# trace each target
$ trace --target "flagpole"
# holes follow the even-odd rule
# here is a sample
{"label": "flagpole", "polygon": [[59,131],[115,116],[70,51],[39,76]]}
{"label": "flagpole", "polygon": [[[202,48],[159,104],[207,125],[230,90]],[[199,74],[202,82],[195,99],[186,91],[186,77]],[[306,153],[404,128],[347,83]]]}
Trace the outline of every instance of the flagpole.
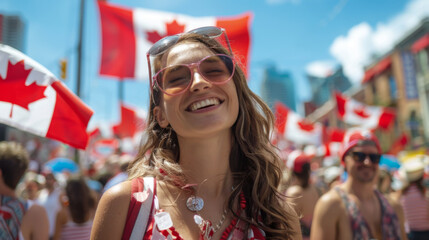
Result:
{"label": "flagpole", "polygon": [[124,97],[124,79],[122,78],[119,79],[118,92],[118,98],[120,102],[122,102]]}
{"label": "flagpole", "polygon": [[80,94],[81,86],[81,79],[82,59],[82,47],[83,31],[83,27],[84,7],[84,0],[81,0],[80,3],[80,9],[79,28],[78,36],[77,53],[77,78],[76,95],[79,97],[81,97],[81,92]]}
{"label": "flagpole", "polygon": [[[81,0],[80,3],[79,27],[78,37],[77,52],[77,77],[76,94],[80,99],[81,95],[81,87],[82,57],[82,49],[83,29],[84,8],[84,0]],[[75,149],[74,157],[76,162],[79,163],[79,150]]]}

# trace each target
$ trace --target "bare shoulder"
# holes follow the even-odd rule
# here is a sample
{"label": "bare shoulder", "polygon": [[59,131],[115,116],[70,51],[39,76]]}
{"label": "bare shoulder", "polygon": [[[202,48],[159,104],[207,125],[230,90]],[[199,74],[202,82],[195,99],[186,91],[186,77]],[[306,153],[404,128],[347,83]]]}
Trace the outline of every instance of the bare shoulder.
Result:
{"label": "bare shoulder", "polygon": [[321,196],[317,202],[315,207],[313,219],[318,219],[315,221],[320,220],[326,222],[328,219],[330,222],[334,222],[339,219],[341,215],[345,213],[342,202],[341,198],[338,194],[333,188],[326,193]]}
{"label": "bare shoulder", "polygon": [[399,198],[392,194],[388,195],[383,195],[391,206],[395,209],[400,208],[401,208],[401,204]]}
{"label": "bare shoulder", "polygon": [[26,212],[22,220],[21,229],[24,239],[32,239],[36,240],[41,239],[48,239],[49,235],[49,222],[48,217],[46,211],[44,207],[35,203],[34,202]]}
{"label": "bare shoulder", "polygon": [[303,190],[300,186],[299,186],[293,185],[295,186],[291,186],[287,189],[286,194],[289,197],[297,197],[302,196]]}
{"label": "bare shoulder", "polygon": [[318,205],[324,208],[331,208],[338,209],[338,207],[342,202],[341,198],[338,194],[334,189],[331,189],[320,197],[317,203],[317,205]]}
{"label": "bare shoulder", "polygon": [[131,181],[124,181],[112,187],[105,192],[100,200],[100,204],[103,203],[120,203],[124,201],[129,202],[130,198],[131,190]]}
{"label": "bare shoulder", "polygon": [[114,186],[105,192],[102,196],[98,205],[95,216],[93,228],[91,234],[91,239],[120,239],[125,225],[129,205],[131,197],[131,181],[125,181]]}
{"label": "bare shoulder", "polygon": [[326,193],[321,196],[317,202],[315,207],[311,229],[311,239],[314,240],[337,239],[350,239],[348,238],[344,238],[339,228],[339,224],[340,226],[343,218],[344,218],[345,214],[341,199],[336,190],[332,189]]}
{"label": "bare shoulder", "polygon": [[114,213],[120,206],[122,212],[124,208],[128,209],[129,204],[131,196],[131,181],[125,181],[123,182],[118,184],[114,186],[109,189],[104,193],[103,194],[98,205],[97,210],[98,214],[101,210],[105,213],[110,213],[110,212]]}
{"label": "bare shoulder", "polygon": [[42,206],[35,203],[27,210],[27,211],[24,216],[25,219],[22,220],[28,220],[33,225],[42,225],[46,223],[47,225],[48,221],[47,214],[45,208]]}
{"label": "bare shoulder", "polygon": [[28,210],[26,214],[28,214],[30,216],[36,216],[40,214],[46,214],[46,211],[44,207],[38,204],[33,204]]}

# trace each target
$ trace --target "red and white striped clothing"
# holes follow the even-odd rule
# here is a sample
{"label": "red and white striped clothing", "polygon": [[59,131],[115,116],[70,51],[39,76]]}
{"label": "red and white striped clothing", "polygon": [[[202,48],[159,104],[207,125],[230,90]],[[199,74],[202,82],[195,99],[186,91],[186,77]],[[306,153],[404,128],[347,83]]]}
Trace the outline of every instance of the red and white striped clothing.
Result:
{"label": "red and white striped clothing", "polygon": [[24,201],[24,200],[9,196],[0,195],[0,239],[19,239],[20,234],[20,230],[22,219],[24,215],[28,208],[28,202]]}
{"label": "red and white striped clothing", "polygon": [[[142,240],[157,239],[161,240],[168,239],[174,239],[173,234],[165,237],[158,229],[157,224],[155,221],[154,216],[159,209],[159,204],[156,192],[156,180],[152,177],[145,177],[143,178],[136,178],[132,180],[131,199],[124,231],[122,237],[123,240]],[[265,233],[260,229],[253,225],[248,228],[247,232],[243,229],[247,229],[247,225],[242,221],[238,221],[236,225],[228,235],[227,240],[239,239],[260,240],[265,240]]]}
{"label": "red and white striped clothing", "polygon": [[60,239],[63,240],[86,240],[90,239],[90,236],[93,223],[93,219],[81,224],[73,223],[75,222],[70,221],[64,225],[62,230]]}
{"label": "red and white striped clothing", "polygon": [[415,185],[411,185],[405,194],[401,196],[400,201],[403,207],[404,212],[405,216],[405,228],[408,233],[410,230],[417,231],[424,231],[429,230],[429,204],[427,200],[426,200],[424,196]]}

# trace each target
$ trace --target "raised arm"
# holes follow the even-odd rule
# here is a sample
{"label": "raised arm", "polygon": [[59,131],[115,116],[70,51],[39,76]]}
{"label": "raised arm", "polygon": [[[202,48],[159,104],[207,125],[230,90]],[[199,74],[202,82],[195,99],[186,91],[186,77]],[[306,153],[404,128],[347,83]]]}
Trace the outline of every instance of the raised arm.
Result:
{"label": "raised arm", "polygon": [[116,185],[104,193],[98,205],[95,216],[92,230],[91,235],[91,240],[101,239],[105,240],[112,239],[121,239],[125,225],[129,204],[130,200],[131,188],[131,181],[127,181]]}

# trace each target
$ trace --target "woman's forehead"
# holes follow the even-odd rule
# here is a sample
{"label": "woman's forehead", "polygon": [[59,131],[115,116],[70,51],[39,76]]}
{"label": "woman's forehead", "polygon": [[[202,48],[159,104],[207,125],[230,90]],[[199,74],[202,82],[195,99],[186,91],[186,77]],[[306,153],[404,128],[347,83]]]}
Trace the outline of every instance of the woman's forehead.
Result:
{"label": "woman's forehead", "polygon": [[179,64],[187,64],[197,62],[203,58],[213,53],[208,47],[201,43],[197,42],[184,42],[175,45],[163,56],[162,61],[162,66],[167,66]]}

